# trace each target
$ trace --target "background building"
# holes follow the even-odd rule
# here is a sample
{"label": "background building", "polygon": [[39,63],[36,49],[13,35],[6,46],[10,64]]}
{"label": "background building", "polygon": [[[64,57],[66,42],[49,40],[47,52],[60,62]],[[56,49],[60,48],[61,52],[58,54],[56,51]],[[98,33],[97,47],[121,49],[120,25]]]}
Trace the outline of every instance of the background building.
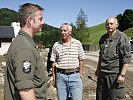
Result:
{"label": "background building", "polygon": [[13,39],[18,33],[20,29],[20,23],[13,22],[11,25],[12,26],[0,26],[0,55],[2,55],[6,54],[11,43]]}

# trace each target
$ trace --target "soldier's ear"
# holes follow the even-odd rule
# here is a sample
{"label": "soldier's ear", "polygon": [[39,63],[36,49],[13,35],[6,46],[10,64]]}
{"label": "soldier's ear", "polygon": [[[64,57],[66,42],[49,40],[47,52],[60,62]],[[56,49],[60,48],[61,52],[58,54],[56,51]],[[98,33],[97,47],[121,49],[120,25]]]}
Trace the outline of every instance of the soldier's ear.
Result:
{"label": "soldier's ear", "polygon": [[30,28],[31,24],[32,26],[33,20],[31,16],[29,16],[26,21],[27,21],[27,24]]}

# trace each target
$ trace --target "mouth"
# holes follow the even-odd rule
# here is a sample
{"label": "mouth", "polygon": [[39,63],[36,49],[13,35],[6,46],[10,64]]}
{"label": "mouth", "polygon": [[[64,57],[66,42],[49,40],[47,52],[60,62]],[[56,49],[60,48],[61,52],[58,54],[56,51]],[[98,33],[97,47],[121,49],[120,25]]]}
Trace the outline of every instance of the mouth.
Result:
{"label": "mouth", "polygon": [[112,28],[108,28],[108,30],[112,30]]}

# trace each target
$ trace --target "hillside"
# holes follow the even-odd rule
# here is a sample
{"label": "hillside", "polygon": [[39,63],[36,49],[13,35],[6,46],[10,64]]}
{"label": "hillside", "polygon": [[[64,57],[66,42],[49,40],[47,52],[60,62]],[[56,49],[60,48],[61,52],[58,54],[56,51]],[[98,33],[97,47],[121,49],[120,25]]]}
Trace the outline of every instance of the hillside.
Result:
{"label": "hillside", "polygon": [[[42,28],[42,32],[37,33],[34,38],[34,41],[37,43],[43,40],[45,42],[42,44],[46,43],[46,44],[44,45],[50,45],[48,44],[53,43],[50,39],[51,39],[51,34],[56,33],[57,33],[58,29],[58,28],[52,26],[47,24],[48,23],[45,23]],[[14,22],[18,22],[19,18],[18,20],[18,12],[13,10],[11,10],[7,8],[0,8],[0,26],[11,26],[11,23]],[[42,40],[40,38],[42,33],[45,33],[45,35]],[[53,36],[52,37],[54,37],[56,38],[57,35]],[[47,40],[45,40],[46,38],[47,36]],[[57,40],[55,39],[54,39],[55,41]],[[51,42],[49,43],[46,42]]]}
{"label": "hillside", "polygon": [[[88,36],[89,40],[87,43],[88,44],[98,44],[99,40],[102,35],[106,33],[105,23],[101,23],[103,24],[95,25],[97,26],[88,27],[89,37]],[[133,37],[133,28],[130,28],[126,30],[125,29],[124,33],[127,34],[128,37]],[[44,29],[42,30],[47,32],[48,30],[47,28],[47,30],[44,28],[42,28]],[[41,37],[38,35],[42,35],[40,33],[35,35],[39,36],[37,37]],[[48,37],[51,38],[53,37]],[[83,36],[82,38],[84,38]],[[55,27],[55,29],[56,29],[56,28]],[[57,28],[57,30],[58,30],[58,29]],[[52,34],[53,34],[53,33],[52,32]],[[45,38],[45,37],[44,36],[44,38]],[[45,42],[46,42],[46,41],[45,40]]]}
{"label": "hillside", "polygon": [[18,22],[18,12],[17,12],[13,10],[11,10],[7,8],[0,8],[0,26],[10,26],[12,22]]}
{"label": "hillside", "polygon": [[[91,27],[88,28],[88,29],[90,33],[90,35],[89,40],[90,40],[89,44],[98,44],[98,42],[101,36],[105,33],[106,33],[105,23],[104,23]],[[133,27],[131,28],[129,28],[123,32],[130,38],[132,38],[133,36]]]}
{"label": "hillside", "polygon": [[123,32],[126,34],[127,34],[128,37],[133,38],[133,26],[132,28],[129,28]]}
{"label": "hillside", "polygon": [[90,40],[89,38],[90,42],[89,44],[98,44],[98,42],[100,38],[106,31],[105,27],[105,23],[104,23],[91,27],[89,27],[90,37],[89,36]]}

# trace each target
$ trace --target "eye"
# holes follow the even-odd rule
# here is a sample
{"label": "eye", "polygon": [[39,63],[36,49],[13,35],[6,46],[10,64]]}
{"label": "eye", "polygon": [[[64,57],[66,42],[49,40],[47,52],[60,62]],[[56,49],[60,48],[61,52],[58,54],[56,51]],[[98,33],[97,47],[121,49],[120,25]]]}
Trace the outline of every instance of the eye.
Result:
{"label": "eye", "polygon": [[42,20],[41,18],[40,21]]}
{"label": "eye", "polygon": [[66,32],[68,30],[59,30],[62,32]]}
{"label": "eye", "polygon": [[113,23],[107,23],[108,26],[111,25],[115,24]]}
{"label": "eye", "polygon": [[43,17],[40,17],[39,20],[42,21]]}
{"label": "eye", "polygon": [[113,25],[113,23],[109,23],[112,25]]}

